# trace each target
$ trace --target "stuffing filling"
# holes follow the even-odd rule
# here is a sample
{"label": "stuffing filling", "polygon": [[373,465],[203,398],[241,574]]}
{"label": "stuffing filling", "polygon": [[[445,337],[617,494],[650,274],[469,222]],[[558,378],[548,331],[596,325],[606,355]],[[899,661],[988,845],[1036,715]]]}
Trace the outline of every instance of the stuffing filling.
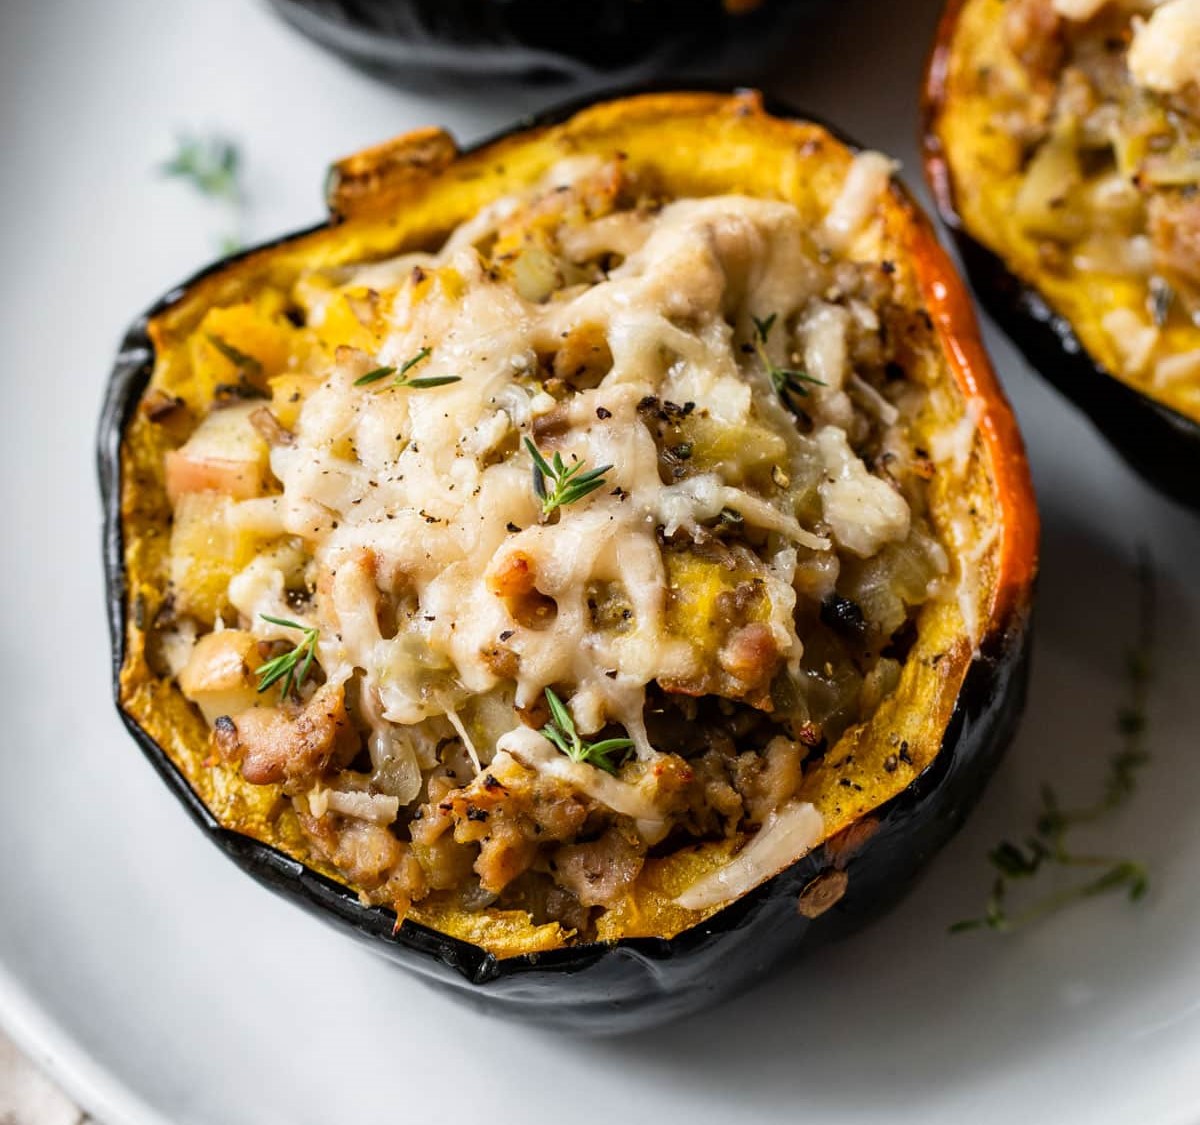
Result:
{"label": "stuffing filling", "polygon": [[[193,375],[185,401],[147,393],[142,413],[178,435],[164,465],[172,518],[169,596],[150,628],[152,661],[206,717],[214,755],[254,785],[278,785],[312,846],[369,902],[404,911],[435,893],[468,911],[496,906],[559,922],[582,940],[636,882],[647,858],[694,842],[770,830],[818,838],[820,815],[794,798],[806,770],[896,687],[924,602],[951,590],[948,557],[928,518],[927,490],[942,458],[918,442],[912,422],[929,398],[936,345],[928,317],[897,295],[894,263],[848,253],[877,223],[889,165],[871,153],[856,158],[828,218],[815,225],[788,203],[733,195],[670,201],[620,159],[569,158],[533,189],[493,204],[431,251],[301,275],[294,285],[209,310],[186,344]],[[1169,316],[1184,315],[1192,298],[1174,271]]]}
{"label": "stuffing filling", "polygon": [[1156,388],[1187,413],[1200,410],[1200,114],[1200,0],[1011,0],[996,7],[1007,58],[976,61],[971,81],[995,106],[991,128],[1018,139],[1022,150],[1020,184],[1011,214],[1021,232],[1036,243],[1039,268],[1049,275],[1085,284],[1101,306],[1096,314],[1112,354],[1114,371],[1131,381]]}

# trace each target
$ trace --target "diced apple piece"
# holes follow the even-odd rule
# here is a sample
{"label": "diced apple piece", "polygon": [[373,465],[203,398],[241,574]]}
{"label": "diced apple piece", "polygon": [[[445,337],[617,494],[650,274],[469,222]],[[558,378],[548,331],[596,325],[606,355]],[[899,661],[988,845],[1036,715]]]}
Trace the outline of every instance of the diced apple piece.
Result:
{"label": "diced apple piece", "polygon": [[262,487],[262,471],[252,463],[219,459],[196,460],[176,450],[166,454],[165,465],[167,494],[173,505],[185,493],[214,492],[223,494],[235,499],[248,499],[260,494]]}
{"label": "diced apple piece", "polygon": [[179,450],[168,452],[166,459],[166,491],[173,506],[186,493],[215,492],[237,499],[247,499],[262,494],[268,465],[269,447],[249,418],[261,405],[253,402],[217,409],[208,415]]}

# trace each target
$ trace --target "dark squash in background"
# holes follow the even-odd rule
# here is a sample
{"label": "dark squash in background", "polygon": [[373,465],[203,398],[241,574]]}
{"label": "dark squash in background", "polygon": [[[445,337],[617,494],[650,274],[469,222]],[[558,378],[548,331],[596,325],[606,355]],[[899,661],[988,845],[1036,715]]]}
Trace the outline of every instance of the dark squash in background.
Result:
{"label": "dark squash in background", "polygon": [[647,77],[666,70],[690,75],[758,72],[787,30],[814,0],[479,0],[269,0],[278,13],[302,33],[360,67],[404,86],[419,83],[434,75],[466,80],[498,77],[552,81]]}
{"label": "dark squash in background", "polygon": [[[307,865],[283,840],[256,837],[218,820],[197,791],[194,763],[209,756],[207,740],[190,747],[163,701],[188,707],[171,680],[158,678],[144,661],[148,582],[145,558],[147,497],[156,490],[153,450],[137,448],[138,405],[154,370],[164,321],[266,275],[278,257],[390,229],[386,218],[407,196],[456,173],[475,186],[495,175],[498,189],[529,154],[599,145],[664,152],[658,164],[687,178],[729,138],[731,171],[762,174],[803,152],[848,155],[838,137],[777,106],[766,112],[756,94],[678,93],[621,98],[577,114],[559,110],[464,155],[438,130],[422,130],[339,162],[331,179],[331,223],[217,263],[171,292],[131,327],[113,370],[99,431],[99,465],[105,515],[105,561],[116,702],[123,721],[151,763],[210,840],[257,880],[381,954],[465,1000],[551,1027],[593,1034],[621,1032],[682,1016],[747,987],[778,964],[858,926],[898,901],[940,846],[958,830],[1016,731],[1025,698],[1039,520],[1020,434],[984,351],[966,291],[923,214],[895,181],[885,203],[890,228],[911,269],[948,377],[980,415],[975,441],[981,453],[969,495],[983,500],[998,533],[987,580],[987,607],[975,645],[954,618],[930,617],[913,648],[911,690],[880,703],[883,723],[863,723],[854,753],[816,769],[833,794],[850,794],[851,776],[860,776],[865,795],[835,798],[847,810],[821,845],[736,900],[671,937],[627,937],[501,957],[408,917],[397,929],[391,909],[363,906],[354,890]],[[157,700],[147,711],[135,697],[144,688]],[[462,216],[446,216],[441,226],[450,229]]]}

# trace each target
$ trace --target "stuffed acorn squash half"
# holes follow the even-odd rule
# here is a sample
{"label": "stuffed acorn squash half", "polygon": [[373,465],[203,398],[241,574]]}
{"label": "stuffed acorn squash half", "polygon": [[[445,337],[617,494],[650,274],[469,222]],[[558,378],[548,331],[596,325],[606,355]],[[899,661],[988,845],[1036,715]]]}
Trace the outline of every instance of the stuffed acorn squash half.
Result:
{"label": "stuffed acorn squash half", "polygon": [[1193,508],[1200,507],[1200,0],[951,0],[941,23],[926,82],[926,170],[942,217],[956,234],[969,276],[981,300],[1040,372],[1080,407],[1130,463],[1160,489]]}
{"label": "stuffed acorn squash half", "polygon": [[757,96],[677,93],[622,98],[537,124],[462,154],[441,130],[413,132],[333,168],[330,223],[219,264],[173,292],[132,329],[114,376],[100,441],[119,709],[138,741],[212,837],[250,872],[423,974],[544,1022],[599,1032],[664,1020],[741,986],[771,963],[888,905],[959,822],[1012,733],[1021,708],[1038,523],[1019,432],[985,358],[961,282],[882,155],[856,152],[819,125],[766,112]]}

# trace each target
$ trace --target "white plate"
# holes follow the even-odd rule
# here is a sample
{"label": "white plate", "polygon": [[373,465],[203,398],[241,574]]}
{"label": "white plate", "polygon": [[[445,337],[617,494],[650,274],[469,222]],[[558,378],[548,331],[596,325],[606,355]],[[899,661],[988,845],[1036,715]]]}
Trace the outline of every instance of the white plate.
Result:
{"label": "white plate", "polygon": [[[1200,524],[1136,482],[1073,410],[1028,374],[1004,341],[990,339],[1029,440],[1046,522],[1035,675],[1024,731],[971,822],[900,909],[869,931],[778,976],[771,985],[685,1025],[603,1044],[572,1041],[466,1012],[251,883],[199,836],[119,726],[110,702],[91,441],[106,370],[125,323],[165,288],[209,256],[222,216],[149,171],[169,150],[172,130],[206,125],[233,128],[244,143],[256,208],[250,233],[259,238],[316,220],[326,159],[420,123],[448,123],[467,139],[505,123],[545,95],[471,103],[404,96],[349,72],[275,23],[261,6],[226,0],[164,4],[83,0],[0,9],[0,332],[6,364],[0,391],[0,479],[7,527],[0,585],[0,674],[5,769],[0,794],[0,1006],[5,1024],[91,1109],[109,1123],[317,1123],[478,1115],[537,1125],[569,1119],[671,1122],[1010,1123],[1166,1125],[1200,1120],[1200,816],[1200,770],[1196,762]],[[1133,631],[1131,557],[1138,541],[1153,545],[1162,588],[1162,640],[1152,719],[1154,759],[1133,805],[1103,828],[1102,844],[1147,859],[1154,882],[1143,904],[1099,899],[1012,937],[946,935],[947,923],[978,910],[987,889],[986,849],[1026,824],[1042,778],[1085,797],[1098,783],[1111,750],[1123,647]],[[897,153],[916,180],[914,96],[936,2],[839,1],[798,47],[783,88],[868,143]]]}

